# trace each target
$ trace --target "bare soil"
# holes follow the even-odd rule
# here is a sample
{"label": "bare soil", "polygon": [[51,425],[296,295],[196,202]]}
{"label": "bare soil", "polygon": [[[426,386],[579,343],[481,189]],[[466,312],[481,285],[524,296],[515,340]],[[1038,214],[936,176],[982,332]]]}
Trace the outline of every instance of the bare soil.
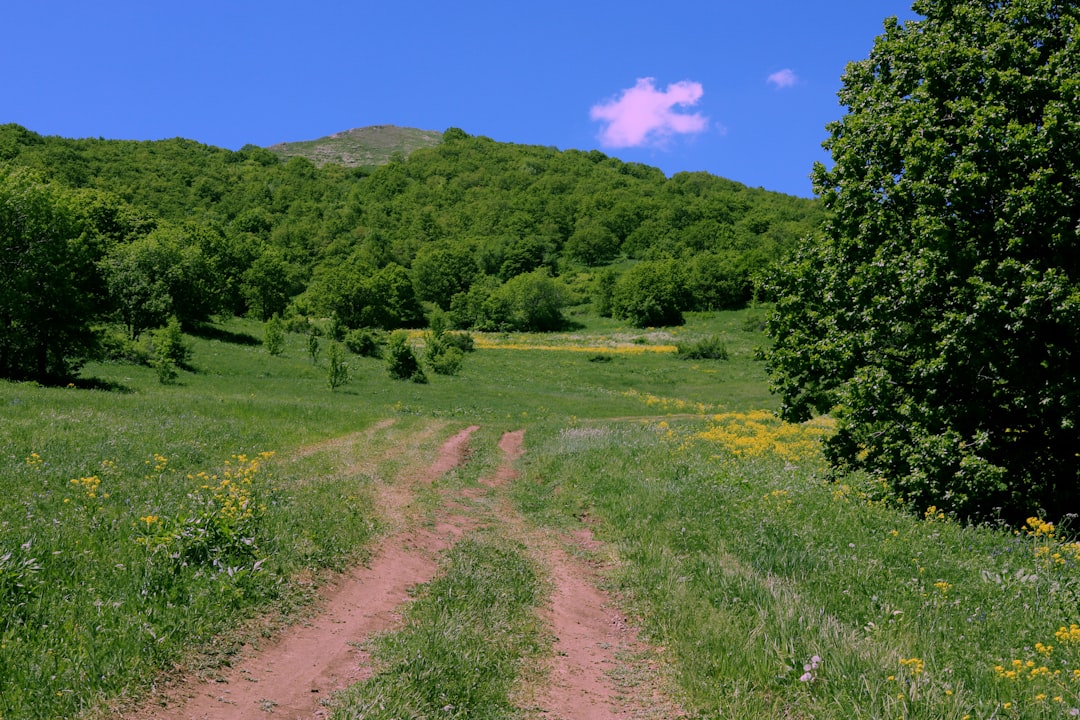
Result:
{"label": "bare soil", "polygon": [[[372,675],[371,660],[361,648],[366,637],[396,627],[412,587],[428,581],[435,575],[439,554],[485,520],[477,506],[475,492],[459,492],[460,497],[445,497],[435,522],[419,523],[409,518],[410,504],[417,485],[432,483],[466,460],[475,425],[454,434],[442,445],[432,463],[415,477],[405,477],[380,488],[379,508],[397,530],[383,539],[367,564],[343,574],[322,591],[321,611],[307,622],[289,627],[263,648],[248,648],[224,673],[213,678],[190,677],[167,683],[143,708],[116,716],[133,720],[245,720],[272,717],[304,720],[327,717],[331,694]],[[528,717],[555,720],[596,720],[671,717],[682,714],[660,691],[657,650],[646,646],[608,595],[598,588],[597,561],[587,562],[580,557],[603,557],[603,546],[584,528],[562,537],[528,528],[499,490],[517,476],[513,464],[524,452],[524,431],[506,432],[499,443],[503,459],[494,474],[479,480],[495,503],[496,521],[524,539],[551,578],[551,603],[541,611],[555,639],[554,652],[520,694]],[[328,442],[328,446],[348,447],[354,436]]]}

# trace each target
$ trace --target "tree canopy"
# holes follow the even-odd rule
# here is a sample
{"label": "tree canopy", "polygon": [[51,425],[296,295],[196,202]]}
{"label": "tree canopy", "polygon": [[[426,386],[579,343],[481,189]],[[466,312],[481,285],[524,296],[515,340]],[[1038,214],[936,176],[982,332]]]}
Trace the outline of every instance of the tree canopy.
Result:
{"label": "tree canopy", "polygon": [[[756,189],[704,173],[681,173],[669,179],[658,169],[590,152],[501,143],[451,128],[436,146],[394,155],[378,168],[319,167],[301,156],[281,160],[272,152],[249,145],[235,152],[179,138],[152,142],[44,137],[16,125],[0,125],[0,162],[21,172],[29,171],[49,193],[78,196],[98,253],[79,277],[96,295],[77,298],[91,308],[89,330],[124,325],[127,339],[106,344],[111,354],[175,316],[187,328],[220,313],[256,316],[334,313],[350,327],[406,328],[424,323],[425,303],[454,312],[455,322],[474,322],[473,327],[559,327],[564,306],[589,300],[588,278],[609,268],[617,275],[636,264],[677,260],[695,268],[675,311],[654,315],[659,322],[676,321],[684,310],[739,306],[750,298],[751,277],[789,252],[799,237],[816,228],[822,215],[817,202]],[[28,337],[21,324],[17,341],[21,347]],[[711,261],[690,262],[707,253]]]}
{"label": "tree canopy", "polygon": [[877,487],[883,479],[891,494],[922,512],[930,504],[968,518],[1020,520],[1035,512],[1056,516],[1080,510],[1080,132],[1080,11],[1074,3],[1046,0],[920,0],[913,8],[924,17],[903,24],[889,19],[867,59],[848,65],[840,95],[848,113],[829,127],[833,168],[817,165],[812,176],[829,214],[821,237],[812,238],[768,285],[778,304],[769,326],[776,343],[767,358],[786,419],[803,421],[813,412],[834,412],[839,426],[827,449],[836,468],[864,470]]}

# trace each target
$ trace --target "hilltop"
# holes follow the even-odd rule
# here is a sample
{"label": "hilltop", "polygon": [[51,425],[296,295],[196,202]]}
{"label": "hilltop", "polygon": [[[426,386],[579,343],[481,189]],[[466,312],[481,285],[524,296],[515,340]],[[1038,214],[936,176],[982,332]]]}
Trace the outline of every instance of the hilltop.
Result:
{"label": "hilltop", "polygon": [[442,132],[399,127],[391,125],[377,125],[350,129],[313,140],[279,143],[266,148],[284,161],[296,156],[306,158],[319,167],[331,163],[347,167],[373,167],[386,164],[396,154],[407,157],[416,149],[435,146],[442,141]]}

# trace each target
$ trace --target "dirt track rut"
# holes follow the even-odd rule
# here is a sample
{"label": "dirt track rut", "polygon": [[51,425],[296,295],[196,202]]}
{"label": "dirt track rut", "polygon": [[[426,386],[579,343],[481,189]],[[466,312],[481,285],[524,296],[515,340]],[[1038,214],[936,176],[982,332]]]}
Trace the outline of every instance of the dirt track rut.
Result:
{"label": "dirt track rut", "polygon": [[[422,526],[405,518],[416,484],[430,484],[465,461],[475,426],[466,427],[444,442],[432,464],[419,475],[384,487],[379,498],[382,510],[398,530],[381,541],[369,564],[344,573],[323,594],[322,611],[309,621],[289,628],[267,647],[246,653],[232,668],[213,680],[192,678],[173,683],[139,711],[118,716],[132,720],[264,720],[269,717],[309,720],[328,717],[327,702],[333,693],[371,675],[370,659],[360,647],[368,636],[395,627],[411,587],[429,581],[437,570],[438,555],[480,522],[466,498],[445,497],[437,521]],[[529,529],[499,493],[499,488],[516,477],[513,463],[524,451],[524,430],[504,433],[499,443],[503,458],[493,474],[479,481],[496,497],[498,521],[517,533],[532,533],[528,545],[540,554],[539,561],[549,575],[554,588],[550,604],[541,611],[557,641],[541,682],[525,691],[529,716],[549,720],[589,720],[673,716],[672,707],[645,686],[616,687],[611,673],[630,656],[646,656],[632,628],[596,584],[595,570],[564,551],[567,541],[593,549],[598,545],[585,530],[564,539]]]}

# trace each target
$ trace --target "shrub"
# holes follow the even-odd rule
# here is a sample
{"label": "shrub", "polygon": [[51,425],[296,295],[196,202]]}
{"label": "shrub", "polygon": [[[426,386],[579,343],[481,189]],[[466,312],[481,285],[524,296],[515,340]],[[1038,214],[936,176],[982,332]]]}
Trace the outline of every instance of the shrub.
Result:
{"label": "shrub", "polygon": [[368,327],[348,332],[345,336],[344,343],[346,348],[351,352],[362,357],[379,358],[383,356],[383,347],[385,343],[385,332]]}
{"label": "shrub", "polygon": [[285,327],[283,322],[279,316],[275,313],[264,325],[264,345],[269,353],[273,356],[279,355],[284,351],[285,333]]}
{"label": "shrub", "polygon": [[390,335],[386,350],[385,357],[387,371],[393,379],[408,380],[418,383],[426,383],[427,379],[414,352],[408,343],[408,335],[403,331],[396,331]]}
{"label": "shrub", "polygon": [[446,313],[437,308],[431,317],[429,323],[430,329],[425,335],[425,359],[435,373],[445,375],[455,375],[460,369],[465,353],[458,347],[450,343],[449,339],[452,334],[447,331],[448,317]]}
{"label": "shrub", "polygon": [[681,359],[704,359],[725,360],[729,359],[729,354],[725,344],[720,337],[714,335],[691,342],[677,344],[677,357]]}
{"label": "shrub", "polygon": [[442,375],[456,375],[460,370],[462,362],[464,358],[464,353],[456,347],[450,346],[444,346],[442,351],[433,357],[429,358],[428,362],[435,373]]}
{"label": "shrub", "polygon": [[328,386],[332,391],[348,383],[350,379],[349,365],[345,361],[343,345],[333,340],[329,345],[327,350],[328,366]]}
{"label": "shrub", "polygon": [[469,353],[475,351],[475,345],[474,340],[471,334],[467,332],[447,332],[442,341],[447,345],[458,349],[463,353]]}

